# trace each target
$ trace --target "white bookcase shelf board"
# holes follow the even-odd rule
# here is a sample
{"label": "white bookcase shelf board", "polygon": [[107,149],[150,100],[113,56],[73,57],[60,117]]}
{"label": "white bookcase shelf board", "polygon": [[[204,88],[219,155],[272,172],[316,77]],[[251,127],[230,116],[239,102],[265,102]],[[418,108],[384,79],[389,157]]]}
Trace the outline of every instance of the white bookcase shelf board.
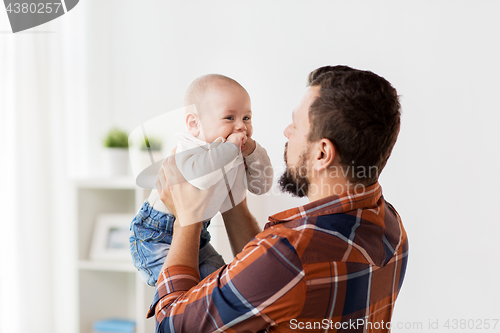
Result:
{"label": "white bookcase shelf board", "polygon": [[[154,289],[143,282],[133,265],[131,257],[123,260],[92,260],[91,255],[95,228],[98,220],[105,214],[127,214],[134,216],[144,201],[150,194],[150,190],[145,190],[136,186],[134,180],[128,177],[106,178],[93,178],[77,179],[73,181],[74,188],[75,212],[74,222],[76,226],[75,242],[77,243],[78,255],[75,259],[77,263],[77,284],[78,288],[72,304],[78,320],[74,327],[74,333],[91,333],[93,322],[114,318],[132,320],[136,321],[136,333],[145,333],[154,332],[154,319],[145,319],[146,314],[154,295]],[[212,244],[224,258],[227,263],[233,259],[222,218],[218,213],[213,219],[209,229],[212,236]],[[249,205],[254,201],[253,197],[249,196]]]}
{"label": "white bookcase shelf board", "polygon": [[94,231],[98,217],[104,214],[124,214],[135,215],[143,201],[149,195],[149,191],[136,187],[133,179],[128,176],[118,178],[90,178],[73,180],[74,188],[76,235],[76,239],[78,251],[77,264],[77,282],[78,290],[75,296],[74,310],[77,314],[78,321],[75,325],[74,331],[81,333],[90,333],[94,322],[112,318],[120,318],[136,321],[136,333],[154,332],[154,319],[146,319],[146,313],[154,294],[154,289],[143,282],[132,263],[132,259],[112,260],[92,260],[90,255],[94,236]]}

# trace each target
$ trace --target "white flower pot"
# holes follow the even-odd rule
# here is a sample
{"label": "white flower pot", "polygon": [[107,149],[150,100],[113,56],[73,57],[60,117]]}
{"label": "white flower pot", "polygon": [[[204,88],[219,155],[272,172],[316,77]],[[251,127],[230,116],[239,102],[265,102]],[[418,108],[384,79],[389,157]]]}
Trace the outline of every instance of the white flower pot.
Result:
{"label": "white flower pot", "polygon": [[130,164],[128,150],[127,148],[105,148],[102,153],[103,171],[104,175],[109,177],[118,176],[124,176],[128,175],[129,165]]}
{"label": "white flower pot", "polygon": [[142,151],[135,149],[137,150],[131,150],[130,153],[131,161],[132,173],[135,178],[145,169],[155,162],[162,159],[162,151],[152,151],[153,162],[151,161],[151,157],[148,151]]}

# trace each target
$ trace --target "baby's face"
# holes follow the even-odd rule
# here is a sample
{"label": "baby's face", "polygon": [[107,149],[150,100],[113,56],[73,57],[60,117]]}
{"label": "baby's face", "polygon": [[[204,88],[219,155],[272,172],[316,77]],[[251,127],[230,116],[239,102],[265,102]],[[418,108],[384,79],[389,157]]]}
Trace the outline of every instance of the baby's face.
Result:
{"label": "baby's face", "polygon": [[219,88],[210,88],[206,93],[200,106],[200,121],[202,130],[198,138],[210,143],[219,137],[227,138],[231,134],[239,132],[243,132],[250,138],[253,132],[251,120],[252,115],[250,98],[247,92],[242,88],[234,85]]}

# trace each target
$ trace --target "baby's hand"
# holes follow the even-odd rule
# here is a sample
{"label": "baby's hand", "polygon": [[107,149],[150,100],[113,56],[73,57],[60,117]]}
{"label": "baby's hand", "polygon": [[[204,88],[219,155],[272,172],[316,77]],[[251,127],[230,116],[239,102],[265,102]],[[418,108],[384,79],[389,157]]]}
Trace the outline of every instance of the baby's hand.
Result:
{"label": "baby's hand", "polygon": [[256,144],[254,140],[250,137],[248,137],[246,143],[245,142],[245,147],[246,148],[242,149],[242,153],[243,157],[245,157],[251,154],[255,150],[256,146]]}
{"label": "baby's hand", "polygon": [[227,141],[231,142],[238,146],[241,149],[239,150],[243,150],[246,148],[245,145],[247,138],[246,134],[242,132],[237,132],[239,133],[234,133],[229,135],[227,139]]}

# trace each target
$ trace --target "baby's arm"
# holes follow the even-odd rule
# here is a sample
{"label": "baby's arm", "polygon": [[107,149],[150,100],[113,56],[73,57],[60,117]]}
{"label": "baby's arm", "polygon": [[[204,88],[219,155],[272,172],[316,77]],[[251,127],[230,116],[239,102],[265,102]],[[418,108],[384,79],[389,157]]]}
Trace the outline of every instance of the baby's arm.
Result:
{"label": "baby's arm", "polygon": [[228,142],[221,143],[217,142],[210,145],[208,149],[204,147],[198,147],[181,152],[176,155],[176,162],[179,169],[187,181],[196,187],[203,190],[211,187],[223,178],[221,167],[230,168],[235,161],[239,153],[239,149],[235,144]]}
{"label": "baby's arm", "polygon": [[252,153],[245,157],[245,160],[247,167],[246,173],[247,177],[247,186],[249,191],[254,194],[259,195],[267,193],[272,187],[274,171],[269,157],[265,149],[256,142],[255,143],[255,148]]}

